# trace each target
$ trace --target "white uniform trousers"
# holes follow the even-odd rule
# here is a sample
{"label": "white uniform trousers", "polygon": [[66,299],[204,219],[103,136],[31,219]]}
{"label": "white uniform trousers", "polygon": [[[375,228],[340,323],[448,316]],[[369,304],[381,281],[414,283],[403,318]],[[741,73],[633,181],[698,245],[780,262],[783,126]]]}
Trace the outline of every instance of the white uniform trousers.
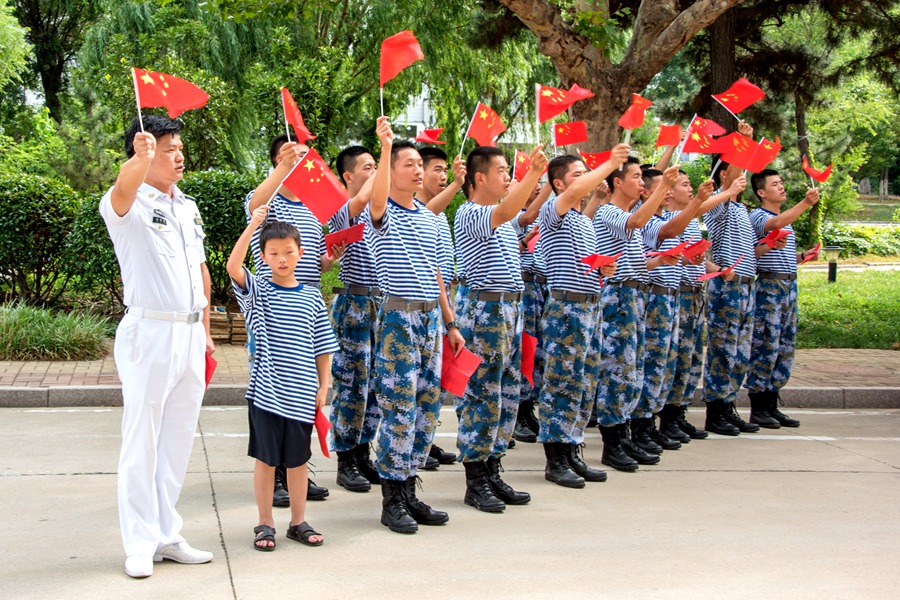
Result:
{"label": "white uniform trousers", "polygon": [[118,501],[121,532],[126,556],[154,554],[159,545],[184,541],[180,534],[183,521],[175,509],[188,466],[205,386],[205,330],[201,321],[193,323],[160,321],[126,314],[117,329],[114,352],[116,364],[123,390],[122,444],[118,470]]}

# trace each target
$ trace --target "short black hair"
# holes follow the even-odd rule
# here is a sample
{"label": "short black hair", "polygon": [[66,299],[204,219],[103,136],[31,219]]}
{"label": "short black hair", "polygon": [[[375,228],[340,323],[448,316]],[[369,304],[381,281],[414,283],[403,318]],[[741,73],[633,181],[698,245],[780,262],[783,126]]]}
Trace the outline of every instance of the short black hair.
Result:
{"label": "short black hair", "polygon": [[711,174],[712,180],[713,180],[717,188],[721,188],[721,173],[728,168],[730,164],[722,160],[717,169],[716,167],[717,163],[721,160],[722,154],[713,154],[711,158],[712,162],[712,165],[715,170]]}
{"label": "short black hair", "polygon": [[645,187],[649,188],[651,183],[654,178],[664,176],[662,171],[651,166],[645,168],[642,164],[642,175],[644,182]]}
{"label": "short black hair", "polygon": [[[157,140],[166,135],[173,134],[180,134],[183,128],[183,123],[179,120],[169,118],[157,115],[143,115],[142,120],[144,132],[153,134]],[[126,131],[125,138],[125,151],[128,158],[133,157],[135,153],[133,143],[135,135],[141,131],[141,122],[138,117],[134,117]]]}
{"label": "short black hair", "polygon": [[471,192],[475,187],[475,173],[488,174],[493,157],[499,156],[505,158],[503,151],[496,147],[490,146],[478,146],[469,153],[466,162],[466,184]]}
{"label": "short black hair", "polygon": [[608,176],[606,180],[611,194],[615,191],[614,179],[624,174],[630,165],[636,165],[640,166],[640,162],[638,158],[634,156],[628,156],[627,160],[622,165],[620,169],[613,171],[613,173]]}
{"label": "short black hair", "polygon": [[760,199],[757,192],[765,187],[768,177],[780,175],[776,170],[770,169],[765,169],[758,173],[753,174],[751,178],[751,188],[755,198],[758,200]]}
{"label": "short black hair", "polygon": [[342,183],[347,184],[343,177],[344,173],[350,171],[355,168],[357,159],[364,154],[372,155],[372,152],[366,147],[358,145],[352,145],[341,150],[336,159],[335,163],[337,174]]}
{"label": "short black hair", "polygon": [[419,152],[414,142],[407,140],[399,140],[393,142],[391,149],[390,166],[393,167],[397,156],[401,150],[406,149],[410,149],[414,150],[418,153]]}
{"label": "short black hair", "polygon": [[558,179],[563,180],[569,169],[570,165],[576,162],[583,162],[582,158],[569,154],[560,156],[555,157],[549,162],[548,169],[548,180],[554,193],[558,194],[559,192],[553,182]]}
{"label": "short black hair", "polygon": [[269,152],[270,161],[273,166],[277,166],[276,159],[282,146],[289,141],[297,143],[301,143],[309,147],[312,140],[309,139],[305,140],[300,140],[293,136],[289,138],[287,133],[282,133],[274,138],[270,143]]}
{"label": "short black hair", "polygon": [[264,253],[267,242],[274,239],[293,239],[296,243],[298,248],[302,248],[300,232],[295,226],[289,223],[281,221],[272,221],[263,225],[260,231],[259,240],[260,251]]}
{"label": "short black hair", "polygon": [[419,149],[419,153],[423,161],[423,167],[427,168],[428,164],[433,160],[444,160],[446,163],[448,159],[446,152],[442,149],[431,146],[427,146]]}

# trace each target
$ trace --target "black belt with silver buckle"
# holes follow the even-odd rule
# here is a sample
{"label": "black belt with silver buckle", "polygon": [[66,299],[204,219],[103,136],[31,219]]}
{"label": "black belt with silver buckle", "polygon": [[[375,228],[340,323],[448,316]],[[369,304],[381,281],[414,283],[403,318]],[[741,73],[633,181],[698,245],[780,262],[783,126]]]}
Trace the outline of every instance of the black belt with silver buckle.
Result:
{"label": "black belt with silver buckle", "polygon": [[702,292],[702,286],[694,286],[686,284],[681,284],[678,289],[680,293],[698,293]]}
{"label": "black belt with silver buckle", "polygon": [[779,280],[788,280],[792,281],[797,279],[797,273],[786,273],[764,272],[758,272],[758,279]]}
{"label": "black belt with silver buckle", "polygon": [[647,284],[634,280],[627,280],[616,282],[609,282],[608,285],[618,285],[633,288],[643,292],[647,292],[650,288],[649,284]]}
{"label": "black belt with silver buckle", "polygon": [[660,295],[675,295],[679,288],[673,288],[655,284],[649,284],[649,292]]}
{"label": "black belt with silver buckle", "polygon": [[359,295],[362,296],[377,296],[381,295],[380,289],[376,286],[371,287],[358,285],[351,285],[343,287],[333,287],[332,292],[334,294]]}
{"label": "black belt with silver buckle", "polygon": [[436,300],[427,301],[419,300],[411,300],[396,296],[387,295],[383,304],[383,309],[387,311],[394,310],[400,310],[414,312],[428,312],[434,309],[438,305]]}
{"label": "black belt with silver buckle", "polygon": [[742,284],[748,284],[753,282],[755,278],[746,276],[740,275],[735,274],[731,282]]}
{"label": "black belt with silver buckle", "polygon": [[600,296],[599,294],[589,294],[577,292],[557,290],[551,290],[551,297],[556,300],[577,302],[580,303],[588,302],[593,303],[599,302]]}
{"label": "black belt with silver buckle", "polygon": [[527,282],[531,282],[541,284],[546,284],[547,280],[546,276],[522,271],[522,277],[523,281]]}
{"label": "black belt with silver buckle", "polygon": [[503,301],[518,301],[522,299],[522,291],[512,292],[497,292],[477,290],[469,290],[468,294],[468,298],[473,300],[494,302]]}

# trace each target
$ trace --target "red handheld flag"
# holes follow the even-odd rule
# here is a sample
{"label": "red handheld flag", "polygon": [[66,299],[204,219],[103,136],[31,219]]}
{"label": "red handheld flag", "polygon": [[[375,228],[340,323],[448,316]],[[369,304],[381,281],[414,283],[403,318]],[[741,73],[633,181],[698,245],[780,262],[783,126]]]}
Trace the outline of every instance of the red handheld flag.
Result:
{"label": "red handheld flag", "polygon": [[579,260],[590,267],[585,274],[587,274],[596,269],[613,264],[619,258],[623,255],[623,251],[618,254],[613,256],[593,254]]}
{"label": "red handheld flag", "polygon": [[708,240],[702,239],[686,247],[683,252],[683,257],[689,261],[693,261],[697,257],[705,253],[712,244]]}
{"label": "red handheld flag", "polygon": [[436,128],[434,129],[424,129],[414,140],[415,142],[442,145],[447,143],[438,139],[441,134],[444,130],[444,128]]}
{"label": "red handheld flag", "polygon": [[821,242],[809,250],[805,252],[805,256],[799,264],[803,264],[810,261],[817,260],[819,256],[821,249]]}
{"label": "red handheld flag", "polygon": [[473,119],[469,128],[467,137],[473,138],[482,146],[495,146],[497,137],[507,129],[496,112],[482,103],[478,103]]}
{"label": "red handheld flag", "polygon": [[612,151],[603,151],[605,152],[591,153],[579,152],[585,164],[589,169],[594,170],[609,160]]}
{"label": "red handheld flag", "polygon": [[537,341],[537,338],[523,331],[521,345],[521,371],[526,380],[534,387],[534,366]]}
{"label": "red handheld flag", "polygon": [[770,231],[768,235],[758,241],[756,245],[766,244],[771,248],[775,248],[776,244],[782,239],[792,234],[791,232],[785,229],[775,229]]}
{"label": "red handheld flag", "polygon": [[315,416],[314,424],[322,453],[326,457],[330,457],[327,440],[328,433],[332,425],[328,419],[321,410],[317,408]]}
{"label": "red handheld flag", "polygon": [[721,276],[727,273],[732,272],[735,268],[741,261],[744,255],[742,254],[733,265],[724,269],[720,271],[711,273],[707,273],[698,277],[696,281],[702,281],[712,279],[716,277]]}
{"label": "red handheld flag", "polygon": [[363,223],[341,230],[326,235],[324,240],[328,256],[331,257],[331,248],[335,245],[355,243],[363,239],[364,227],[364,223]]}
{"label": "red handheld flag", "polygon": [[289,90],[283,87],[281,89],[283,104],[283,108],[286,121],[293,127],[297,140],[302,143],[317,138],[306,127],[301,113]]}
{"label": "red handheld flag", "polygon": [[695,130],[692,127],[685,141],[682,151],[684,153],[715,153],[714,144],[715,140],[711,135]]}
{"label": "red handheld flag", "polygon": [[349,198],[345,190],[338,180],[315,150],[311,148],[305,156],[291,171],[281,184],[286,187],[312,212],[323,225],[340,209]]}
{"label": "red handheld flag", "polygon": [[217,366],[217,362],[208,351],[205,355],[205,387],[208,388],[214,373]]}
{"label": "red handheld flag", "polygon": [[637,94],[633,94],[631,104],[617,122],[623,129],[630,130],[639,128],[643,125],[645,118],[647,109],[652,105],[651,101]]}
{"label": "red handheld flag", "polygon": [[482,359],[467,349],[463,348],[458,356],[454,355],[446,334],[443,338],[443,350],[441,384],[442,388],[457,396],[463,396],[469,380],[481,363]]}
{"label": "red handheld flag", "polygon": [[682,254],[687,247],[693,242],[693,238],[688,239],[690,240],[681,243],[670,249],[663,251],[651,251],[646,253],[646,255],[651,257],[660,256],[676,256]]}
{"label": "red handheld flag", "polygon": [[778,141],[769,141],[764,138],[759,143],[758,147],[752,157],[749,164],[746,169],[754,173],[758,173],[765,169],[769,164],[775,160],[782,147]]}
{"label": "red handheld flag", "polygon": [[745,78],[741,77],[724,92],[719,94],[713,94],[712,97],[733,114],[736,115],[751,105],[765,97],[765,92]]}
{"label": "red handheld flag", "polygon": [[681,127],[679,124],[671,125],[660,124],[659,129],[659,133],[656,142],[656,147],[677,146],[681,140]]}
{"label": "red handheld flag", "polygon": [[804,156],[802,162],[802,168],[811,178],[823,184],[830,177],[833,167],[833,163],[828,166],[825,170],[819,171],[811,167],[808,157]]}
{"label": "red handheld flag", "polygon": [[138,105],[143,108],[165,107],[170,118],[174,119],[186,110],[199,108],[204,106],[209,98],[208,94],[196,85],[182,79],[167,74],[132,68],[134,82]]}
{"label": "red handheld flag", "polygon": [[534,254],[536,250],[536,246],[540,238],[540,231],[536,229],[534,234],[529,240],[527,244],[527,248],[530,253]]}
{"label": "red handheld flag", "polygon": [[523,152],[516,150],[515,153],[515,160],[513,170],[513,176],[517,181],[521,182],[532,166],[532,162],[529,155]]}
{"label": "red handheld flag", "polygon": [[380,75],[380,86],[384,88],[384,84],[413,63],[419,60],[424,60],[424,55],[419,44],[412,31],[404,30],[382,41],[381,50]]}
{"label": "red handheld flag", "polygon": [[713,137],[725,134],[726,130],[716,122],[711,120],[702,118],[698,116],[694,118],[689,127],[691,132],[698,132],[706,134]]}
{"label": "red handheld flag", "polygon": [[539,122],[542,123],[549,120],[563,112],[576,102],[583,99],[589,98],[595,96],[592,92],[573,84],[570,90],[566,90],[552,87],[539,85],[537,93],[538,97],[538,102],[537,109]]}
{"label": "red handheld flag", "polygon": [[554,140],[556,146],[565,146],[588,141],[588,136],[585,122],[580,121],[564,123],[554,125]]}

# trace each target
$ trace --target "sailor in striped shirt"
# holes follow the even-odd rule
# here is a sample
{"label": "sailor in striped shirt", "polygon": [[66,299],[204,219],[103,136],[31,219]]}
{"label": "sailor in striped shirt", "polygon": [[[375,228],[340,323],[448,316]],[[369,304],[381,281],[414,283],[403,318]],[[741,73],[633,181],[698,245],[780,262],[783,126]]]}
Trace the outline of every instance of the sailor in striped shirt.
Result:
{"label": "sailor in striped shirt", "polygon": [[778,241],[773,248],[764,243],[760,243],[757,263],[758,277],[756,284],[754,321],[749,370],[745,386],[749,391],[751,406],[751,422],[766,428],[799,427],[799,421],[786,416],[778,409],[779,391],[788,381],[793,366],[797,323],[797,264],[803,259],[796,252],[792,223],[807,210],[818,202],[819,192],[814,188],[807,191],[803,200],[783,212],[781,208],[787,197],[781,177],[776,171],[766,169],[751,177],[752,190],[761,202],[761,207],[752,211],[749,216],[757,238],[762,239],[771,232],[779,229],[789,231],[790,235]]}

